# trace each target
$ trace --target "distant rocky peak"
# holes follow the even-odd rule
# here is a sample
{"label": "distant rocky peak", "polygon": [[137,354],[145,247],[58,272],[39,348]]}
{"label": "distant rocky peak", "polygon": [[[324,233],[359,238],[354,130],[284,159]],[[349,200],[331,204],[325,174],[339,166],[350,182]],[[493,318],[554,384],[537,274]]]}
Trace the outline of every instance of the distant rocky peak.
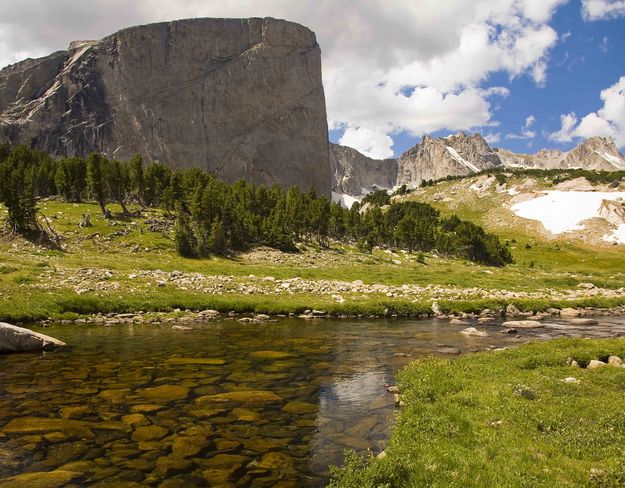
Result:
{"label": "distant rocky peak", "polygon": [[575,148],[568,152],[565,163],[567,167],[571,168],[576,167],[608,171],[625,170],[625,158],[619,151],[613,139],[608,137],[591,137]]}
{"label": "distant rocky peak", "polygon": [[593,150],[602,150],[614,155],[618,156],[622,158],[624,157],[619,151],[615,143],[613,138],[609,137],[604,137],[596,136],[587,139],[578,147],[583,148],[587,148]]}

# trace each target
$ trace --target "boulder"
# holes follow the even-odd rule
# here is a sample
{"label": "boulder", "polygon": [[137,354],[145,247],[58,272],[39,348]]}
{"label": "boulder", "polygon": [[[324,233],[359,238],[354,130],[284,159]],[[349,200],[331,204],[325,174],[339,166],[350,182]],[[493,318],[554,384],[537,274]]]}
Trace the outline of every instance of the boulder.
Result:
{"label": "boulder", "polygon": [[20,327],[5,323],[0,323],[0,353],[41,351],[48,350],[67,345],[65,343],[55,338]]}
{"label": "boulder", "polygon": [[606,366],[608,365],[604,362],[599,360],[591,360],[587,367],[587,369],[596,369],[601,368]]}
{"label": "boulder", "polygon": [[573,318],[575,319],[571,319],[571,324],[576,325],[596,325],[599,323],[596,319],[588,318]]}
{"label": "boulder", "polygon": [[541,328],[545,325],[537,321],[533,320],[520,320],[518,321],[509,321],[502,323],[502,326],[508,328],[522,329],[535,328]]}
{"label": "boulder", "polygon": [[469,327],[459,332],[462,334],[467,336],[478,337],[488,337],[488,333],[484,331],[481,331],[473,327]]}
{"label": "boulder", "polygon": [[449,323],[451,325],[459,325],[463,326],[465,325],[469,325],[469,322],[465,321],[461,319],[453,318],[455,319],[451,319]]}

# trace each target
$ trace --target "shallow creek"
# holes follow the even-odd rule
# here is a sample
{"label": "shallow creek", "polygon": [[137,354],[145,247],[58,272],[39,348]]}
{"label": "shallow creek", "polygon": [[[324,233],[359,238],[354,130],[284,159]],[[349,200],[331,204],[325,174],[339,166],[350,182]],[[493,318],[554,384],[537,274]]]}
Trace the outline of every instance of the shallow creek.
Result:
{"label": "shallow creek", "polygon": [[71,486],[156,486],[171,487],[218,486],[283,487],[324,486],[330,477],[328,466],[342,463],[344,449],[380,451],[389,437],[395,410],[394,396],[387,391],[397,370],[414,358],[456,348],[464,353],[517,344],[526,340],[566,336],[609,337],[625,334],[625,318],[605,318],[597,325],[577,327],[563,320],[546,320],[543,328],[522,330],[516,335],[502,334],[500,324],[478,326],[491,334],[487,338],[467,337],[458,332],[464,328],[435,320],[283,320],[258,324],[223,321],[194,325],[192,330],[172,330],[170,325],[77,326],[55,325],[39,330],[69,343],[68,349],[45,354],[7,355],[0,357],[0,478],[59,469],[74,472]]}

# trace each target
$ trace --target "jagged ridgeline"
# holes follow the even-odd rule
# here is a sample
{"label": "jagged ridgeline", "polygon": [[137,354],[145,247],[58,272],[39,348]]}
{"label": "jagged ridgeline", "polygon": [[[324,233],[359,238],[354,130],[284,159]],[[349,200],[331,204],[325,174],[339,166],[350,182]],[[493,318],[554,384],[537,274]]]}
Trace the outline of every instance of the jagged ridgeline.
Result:
{"label": "jagged ridgeline", "polygon": [[107,204],[119,203],[123,214],[130,214],[129,206],[160,208],[176,222],[175,244],[180,255],[198,257],[243,250],[255,245],[265,245],[287,251],[296,250],[296,242],[315,242],[323,247],[333,241],[357,245],[362,251],[371,252],[375,246],[410,251],[431,252],[468,259],[480,263],[499,266],[512,262],[511,253],[495,235],[486,233],[481,227],[454,217],[444,218],[432,207],[424,203],[405,202],[371,206],[363,211],[358,203],[348,210],[311,190],[307,192],[295,187],[285,190],[277,185],[270,187],[256,185],[242,180],[230,185],[216,176],[197,169],[176,170],[159,163],[144,164],[140,155],[128,161],[111,160],[96,152],[85,158],[54,159],[46,153],[20,145],[14,147],[4,144],[0,149],[0,201],[8,208],[8,221],[14,232],[32,232],[38,229],[36,202],[40,198],[57,197],[72,203],[90,199],[98,203],[104,217],[113,218]]}

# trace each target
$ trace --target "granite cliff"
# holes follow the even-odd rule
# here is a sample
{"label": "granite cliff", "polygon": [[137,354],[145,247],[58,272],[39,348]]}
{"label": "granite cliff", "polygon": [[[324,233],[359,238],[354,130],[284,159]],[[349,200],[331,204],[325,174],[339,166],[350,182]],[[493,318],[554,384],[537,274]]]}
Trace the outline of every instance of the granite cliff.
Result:
{"label": "granite cliff", "polygon": [[321,194],[330,195],[331,179],[325,101],[322,83],[320,50],[313,32],[298,24],[270,18],[246,19],[195,19],[153,24],[128,28],[98,41],[76,41],[64,52],[57,52],[40,59],[29,59],[0,70],[0,140],[27,144],[59,156],[85,155],[94,151],[119,159],[127,159],[138,153],[148,160],[156,160],[175,167],[200,167],[231,182],[241,178],[257,183],[314,188]]}

